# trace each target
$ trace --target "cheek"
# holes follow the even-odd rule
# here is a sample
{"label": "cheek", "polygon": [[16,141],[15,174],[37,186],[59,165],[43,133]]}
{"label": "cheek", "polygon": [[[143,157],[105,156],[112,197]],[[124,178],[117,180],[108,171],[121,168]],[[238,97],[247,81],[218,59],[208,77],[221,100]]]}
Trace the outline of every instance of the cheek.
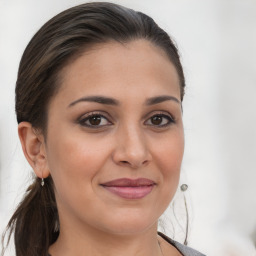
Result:
{"label": "cheek", "polygon": [[184,149],[184,138],[183,131],[177,131],[177,132],[170,135],[165,137],[167,138],[159,143],[158,143],[154,157],[156,159],[156,163],[158,168],[161,172],[162,176],[162,181],[164,185],[163,187],[165,190],[170,192],[170,190],[175,191],[177,187],[179,180],[181,165],[183,157]]}
{"label": "cheek", "polygon": [[86,190],[87,193],[90,193],[89,189],[90,190],[92,181],[95,176],[101,168],[107,158],[107,148],[102,146],[102,144],[96,143],[89,138],[85,138],[83,136],[65,133],[65,136],[61,132],[53,134],[56,136],[49,136],[48,154],[48,165],[56,187],[57,192],[62,190],[64,191],[67,187],[70,192],[79,193],[79,190]]}
{"label": "cheek", "polygon": [[48,148],[49,148],[48,157],[49,155],[48,163],[55,186],[55,193],[59,211],[63,214],[70,213],[77,214],[77,212],[85,212],[85,206],[91,209],[95,208],[95,200],[94,186],[97,181],[97,176],[108,157],[108,148],[103,146],[90,138],[86,138],[77,133],[77,135],[65,133],[65,136],[55,133],[49,142]]}

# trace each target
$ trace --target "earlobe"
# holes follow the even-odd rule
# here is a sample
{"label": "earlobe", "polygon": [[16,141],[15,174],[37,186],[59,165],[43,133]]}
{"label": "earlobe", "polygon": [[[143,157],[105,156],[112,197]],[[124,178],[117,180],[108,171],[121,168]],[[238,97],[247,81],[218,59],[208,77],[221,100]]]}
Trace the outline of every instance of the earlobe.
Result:
{"label": "earlobe", "polygon": [[40,178],[45,178],[49,176],[49,167],[48,169],[46,154],[44,140],[43,135],[36,132],[36,131],[29,122],[21,122],[18,127],[18,132],[20,141],[22,146],[23,152],[26,158],[30,165],[33,169],[36,175]]}

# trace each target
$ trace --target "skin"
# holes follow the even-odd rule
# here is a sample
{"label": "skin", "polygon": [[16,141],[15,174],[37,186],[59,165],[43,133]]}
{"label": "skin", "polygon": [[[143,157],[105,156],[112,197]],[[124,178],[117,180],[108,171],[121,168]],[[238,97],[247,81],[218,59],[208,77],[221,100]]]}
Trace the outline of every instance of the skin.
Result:
{"label": "skin", "polygon": [[[52,256],[85,255],[147,255],[151,256],[162,255],[180,255],[177,250],[157,235],[157,221],[172,199],[177,188],[184,148],[184,140],[179,81],[175,67],[161,49],[144,40],[137,40],[124,44],[112,42],[97,46],[88,51],[64,68],[61,72],[61,86],[59,91],[49,103],[47,138],[35,132],[29,123],[23,122],[19,125],[19,133],[25,155],[38,177],[52,176],[55,186],[55,191],[60,220],[60,235],[56,243],[48,249]],[[156,184],[151,192],[142,199],[124,199],[106,190],[100,184],[119,178],[145,178],[153,180]],[[89,96],[104,96],[118,101],[118,106],[80,100]],[[173,98],[155,104],[147,105],[149,98],[165,95]],[[88,118],[88,114],[101,115],[99,125],[87,126],[93,120]],[[162,115],[157,126],[153,121],[152,117]],[[161,250],[157,242],[161,242]]]}

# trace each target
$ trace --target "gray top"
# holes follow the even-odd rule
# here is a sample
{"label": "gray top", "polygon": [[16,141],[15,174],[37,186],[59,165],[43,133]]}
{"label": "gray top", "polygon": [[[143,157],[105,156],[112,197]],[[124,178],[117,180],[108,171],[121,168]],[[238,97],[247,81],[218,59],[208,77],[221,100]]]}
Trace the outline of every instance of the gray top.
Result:
{"label": "gray top", "polygon": [[173,240],[167,236],[160,232],[158,232],[158,236],[159,235],[165,240],[172,245],[184,256],[207,256],[193,249],[178,242]]}

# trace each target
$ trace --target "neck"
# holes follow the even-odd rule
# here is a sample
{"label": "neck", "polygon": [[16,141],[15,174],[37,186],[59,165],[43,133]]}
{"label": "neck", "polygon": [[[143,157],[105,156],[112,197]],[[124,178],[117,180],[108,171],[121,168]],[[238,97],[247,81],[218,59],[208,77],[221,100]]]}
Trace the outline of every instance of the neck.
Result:
{"label": "neck", "polygon": [[162,256],[161,248],[159,246],[157,235],[157,222],[153,226],[144,231],[130,234],[114,234],[93,228],[89,227],[75,226],[70,227],[62,226],[58,240],[50,247],[49,252],[52,256],[62,256],[79,255],[83,256],[87,255],[100,256],[102,255],[107,256],[132,256],[130,255],[143,256],[145,255],[150,256]]}

